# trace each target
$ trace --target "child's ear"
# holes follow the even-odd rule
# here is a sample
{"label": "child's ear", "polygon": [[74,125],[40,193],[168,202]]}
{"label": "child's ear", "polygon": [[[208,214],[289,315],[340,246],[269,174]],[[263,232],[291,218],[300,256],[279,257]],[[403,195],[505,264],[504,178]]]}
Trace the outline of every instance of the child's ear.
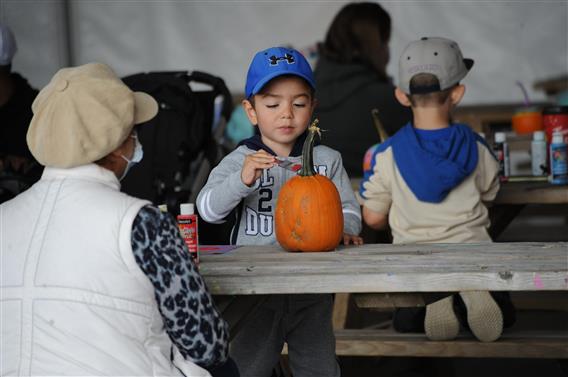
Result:
{"label": "child's ear", "polygon": [[465,93],[465,86],[461,84],[459,84],[452,88],[450,95],[451,104],[454,106],[458,104],[461,100],[463,97]]}
{"label": "child's ear", "polygon": [[242,101],[242,105],[248,118],[251,123],[251,124],[256,125],[258,124],[257,119],[257,115],[253,105],[252,104],[249,100],[245,99]]}
{"label": "child's ear", "polygon": [[408,107],[412,106],[411,105],[410,99],[409,99],[407,94],[402,91],[399,87],[396,87],[395,92],[395,96],[399,103],[404,106]]}

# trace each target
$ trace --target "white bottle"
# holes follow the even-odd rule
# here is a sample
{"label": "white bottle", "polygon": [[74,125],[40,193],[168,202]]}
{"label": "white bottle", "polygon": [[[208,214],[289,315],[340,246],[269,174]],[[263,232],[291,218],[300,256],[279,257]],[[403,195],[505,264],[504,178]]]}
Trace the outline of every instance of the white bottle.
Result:
{"label": "white bottle", "polygon": [[192,203],[181,203],[180,206],[180,215],[193,215],[194,213],[194,204]]}
{"label": "white bottle", "polygon": [[542,176],[546,174],[547,147],[545,139],[545,135],[544,131],[535,131],[533,134],[533,139],[531,143],[531,156],[532,176]]}

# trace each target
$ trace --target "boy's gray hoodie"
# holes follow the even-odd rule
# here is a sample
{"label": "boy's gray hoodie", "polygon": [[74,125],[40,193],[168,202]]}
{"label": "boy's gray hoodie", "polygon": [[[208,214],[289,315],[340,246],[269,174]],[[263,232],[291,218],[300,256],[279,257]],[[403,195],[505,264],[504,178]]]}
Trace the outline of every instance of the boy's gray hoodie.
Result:
{"label": "boy's gray hoodie", "polygon": [[[274,155],[272,151],[262,143],[258,135],[242,142],[240,146],[224,158],[211,172],[207,182],[200,192],[197,199],[197,207],[202,220],[213,223],[222,223],[233,209],[241,204],[239,211],[236,224],[231,236],[232,243],[239,245],[267,245],[276,243],[274,224],[274,213],[277,199],[280,189],[287,180],[293,177],[296,173],[277,166],[264,170],[262,175],[251,188],[247,186],[241,181],[241,172],[245,157],[259,149],[263,149]],[[356,200],[348,177],[342,164],[341,155],[337,151],[322,145],[316,145],[314,149],[313,158],[317,172],[330,178],[336,186],[341,197],[344,220],[344,232],[353,235],[358,235],[361,230],[361,218],[360,207]],[[295,163],[301,163],[301,157],[299,153],[304,136],[298,139],[291,156],[284,159]]]}

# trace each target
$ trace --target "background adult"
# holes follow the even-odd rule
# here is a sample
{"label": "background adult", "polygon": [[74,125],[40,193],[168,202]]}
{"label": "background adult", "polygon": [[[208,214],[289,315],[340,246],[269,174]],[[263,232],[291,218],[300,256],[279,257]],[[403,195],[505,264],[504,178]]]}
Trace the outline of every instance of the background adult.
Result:
{"label": "background adult", "polygon": [[350,176],[362,176],[363,157],[366,149],[380,140],[372,119],[371,110],[375,108],[379,110],[379,118],[388,134],[392,134],[411,119],[411,112],[399,104],[394,97],[394,85],[386,73],[386,67],[389,60],[389,43],[391,32],[391,20],[389,15],[378,3],[350,3],[343,7],[335,17],[327,32],[325,40],[319,47],[320,56],[315,71],[315,78],[318,88],[317,98],[319,102],[314,115],[320,119],[321,127],[329,131],[323,134],[323,143],[341,152],[344,166]]}
{"label": "background adult", "polygon": [[38,91],[30,86],[27,80],[19,74],[12,71],[12,61],[17,50],[16,40],[11,30],[5,25],[0,23],[0,203],[11,198],[39,179],[42,169],[32,156],[26,144],[26,134],[32,115],[31,105],[36,96]]}
{"label": "background adult", "polygon": [[228,350],[228,331],[226,322],[220,317],[172,218],[147,202],[120,192],[120,181],[132,166],[143,158],[143,150],[133,126],[152,119],[158,111],[156,100],[144,93],[131,91],[107,65],[93,63],[60,70],[39,94],[32,106],[34,114],[26,138],[32,154],[45,168],[42,178],[29,189],[0,206],[2,319],[0,375],[163,375],[210,376],[209,372],[224,366]]}

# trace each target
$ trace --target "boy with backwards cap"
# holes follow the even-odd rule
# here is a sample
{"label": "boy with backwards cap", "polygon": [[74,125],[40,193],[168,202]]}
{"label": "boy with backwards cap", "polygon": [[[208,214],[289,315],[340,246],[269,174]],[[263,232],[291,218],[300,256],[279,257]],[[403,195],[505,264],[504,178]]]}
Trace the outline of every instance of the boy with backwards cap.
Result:
{"label": "boy with backwards cap", "polygon": [[[373,229],[384,229],[389,224],[392,231],[393,243],[435,243],[492,242],[488,232],[490,223],[486,204],[494,199],[499,189],[498,163],[484,140],[464,124],[451,123],[450,112],[461,100],[466,88],[460,82],[472,67],[474,60],[464,59],[457,43],[447,39],[430,37],[411,42],[404,50],[399,61],[399,85],[394,93],[400,103],[413,109],[413,120],[375,150],[371,160],[371,170],[367,172],[360,186],[358,198],[363,207],[363,219]],[[481,341],[495,341],[501,334],[504,323],[508,327],[514,320],[514,312],[507,293],[490,293],[486,291],[470,291],[452,295],[428,305],[425,310],[399,309],[395,312],[394,325],[398,331],[424,331],[431,340],[442,340],[456,338],[461,322]]]}
{"label": "boy with backwards cap", "polygon": [[[257,53],[251,63],[248,72],[243,106],[251,123],[259,128],[260,134],[244,140],[213,169],[197,200],[198,211],[204,220],[210,222],[221,222],[234,208],[238,207],[237,221],[232,233],[232,242],[241,245],[276,245],[273,217],[278,193],[283,184],[296,173],[276,166],[276,157],[301,164],[301,150],[316,102],[314,97],[315,85],[311,68],[305,58],[295,49],[275,47]],[[288,344],[290,365],[294,376],[339,376],[340,372],[335,356],[335,341],[331,324],[332,298],[331,294],[309,295],[272,295],[239,332],[231,344],[230,353],[244,377],[269,377],[279,358],[284,342]],[[362,244],[362,239],[357,236],[362,228],[360,210],[338,152],[318,144],[312,152],[317,171],[331,179],[339,191],[342,203],[344,220],[344,244]]]}

